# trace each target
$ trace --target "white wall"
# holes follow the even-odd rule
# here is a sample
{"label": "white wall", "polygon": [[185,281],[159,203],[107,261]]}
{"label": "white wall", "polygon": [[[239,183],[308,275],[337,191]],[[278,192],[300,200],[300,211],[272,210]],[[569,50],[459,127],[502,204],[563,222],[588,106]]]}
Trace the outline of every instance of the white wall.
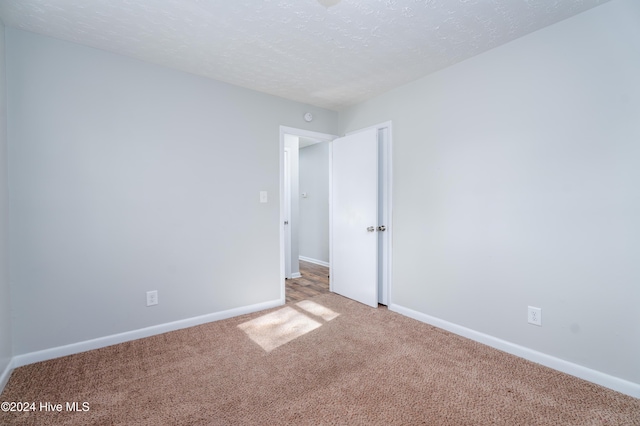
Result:
{"label": "white wall", "polygon": [[4,25],[0,21],[0,393],[6,379],[5,371],[8,375],[8,368],[12,355],[10,289],[8,265],[8,238],[7,229],[8,197],[7,174],[7,157],[6,153],[7,147],[6,117],[5,40],[5,32]]}
{"label": "white wall", "polygon": [[291,236],[291,256],[290,260],[292,277],[296,278],[300,276],[299,265],[299,230],[300,226],[299,222],[300,218],[299,211],[299,137],[289,134],[284,134],[284,145],[289,151],[289,165],[290,187],[290,213],[289,224]]}
{"label": "white wall", "polygon": [[[7,29],[9,184],[10,188],[12,293],[14,349],[16,355],[263,302],[277,301],[280,297],[279,208],[279,125],[335,134],[338,114],[98,50],[13,29]],[[159,290],[159,306],[145,307],[145,291]],[[304,123],[302,115],[310,110],[316,118],[313,123]],[[269,202],[261,205],[258,192],[269,191]]]}
{"label": "white wall", "polygon": [[299,241],[300,256],[327,263],[329,262],[329,142],[320,142],[300,149],[299,160],[300,194],[307,193],[307,198],[299,198],[300,216]]}
{"label": "white wall", "polygon": [[[640,384],[640,91],[640,3],[635,0],[615,0],[341,112],[341,133],[392,119],[394,127],[394,254],[392,303],[565,361],[632,382]],[[527,324],[527,304],[542,308],[542,328]]]}

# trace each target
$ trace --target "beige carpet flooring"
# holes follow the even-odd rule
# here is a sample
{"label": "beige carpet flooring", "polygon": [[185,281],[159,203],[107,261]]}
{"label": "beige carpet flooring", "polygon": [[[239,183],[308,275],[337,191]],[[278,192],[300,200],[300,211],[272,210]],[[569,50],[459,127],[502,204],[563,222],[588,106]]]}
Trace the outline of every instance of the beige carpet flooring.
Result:
{"label": "beige carpet flooring", "polygon": [[[15,370],[0,400],[63,403],[63,411],[0,412],[0,425],[12,425],[363,425],[640,425],[640,400],[635,399],[507,354],[383,309],[372,309],[333,294],[325,294],[301,305],[295,304],[22,367]],[[88,411],[65,411],[67,402],[76,402],[81,410],[88,402]]]}

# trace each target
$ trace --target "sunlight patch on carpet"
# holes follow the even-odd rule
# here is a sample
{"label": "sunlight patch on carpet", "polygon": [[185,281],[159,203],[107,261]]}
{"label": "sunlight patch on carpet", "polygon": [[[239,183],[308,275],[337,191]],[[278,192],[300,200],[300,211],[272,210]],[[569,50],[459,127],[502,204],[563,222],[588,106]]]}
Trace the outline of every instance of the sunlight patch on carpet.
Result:
{"label": "sunlight patch on carpet", "polygon": [[301,336],[323,325],[290,307],[286,307],[279,310],[259,317],[237,326],[243,331],[256,343],[268,352]]}
{"label": "sunlight patch on carpet", "polygon": [[330,321],[339,316],[339,314],[319,304],[309,300],[305,300],[295,304],[302,309],[316,316],[321,318],[326,321]]}

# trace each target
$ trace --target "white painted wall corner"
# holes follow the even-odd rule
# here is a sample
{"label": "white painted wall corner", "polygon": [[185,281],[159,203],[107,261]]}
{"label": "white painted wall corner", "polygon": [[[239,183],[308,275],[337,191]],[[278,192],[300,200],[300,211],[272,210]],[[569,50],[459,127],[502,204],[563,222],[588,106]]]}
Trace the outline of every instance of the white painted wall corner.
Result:
{"label": "white painted wall corner", "polygon": [[2,393],[4,389],[10,378],[14,368],[14,359],[12,358],[8,364],[5,369],[0,375],[0,394]]}

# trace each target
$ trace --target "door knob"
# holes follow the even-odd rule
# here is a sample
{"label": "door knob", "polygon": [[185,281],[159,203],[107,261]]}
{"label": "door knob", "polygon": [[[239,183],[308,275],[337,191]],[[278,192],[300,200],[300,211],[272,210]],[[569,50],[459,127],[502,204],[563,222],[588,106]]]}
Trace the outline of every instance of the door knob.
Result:
{"label": "door knob", "polygon": [[386,229],[387,228],[383,225],[379,226],[377,228],[378,231],[385,231]]}
{"label": "door knob", "polygon": [[373,226],[369,226],[368,228],[367,226],[367,231],[370,232],[374,232],[376,228]]}

